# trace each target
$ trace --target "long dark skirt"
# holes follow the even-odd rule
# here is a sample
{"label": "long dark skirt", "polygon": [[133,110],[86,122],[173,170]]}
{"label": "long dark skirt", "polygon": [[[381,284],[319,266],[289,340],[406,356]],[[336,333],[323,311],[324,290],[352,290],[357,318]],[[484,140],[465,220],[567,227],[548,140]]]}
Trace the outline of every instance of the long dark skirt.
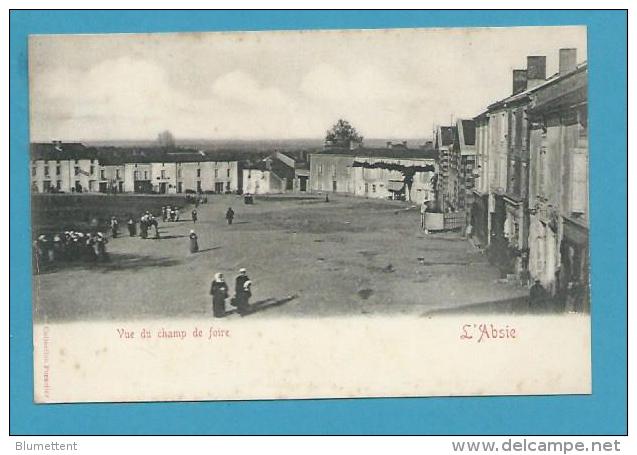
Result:
{"label": "long dark skirt", "polygon": [[190,253],[195,253],[199,251],[199,249],[198,242],[196,238],[191,238],[190,241]]}
{"label": "long dark skirt", "polygon": [[225,299],[221,297],[215,297],[213,296],[212,300],[213,312],[213,316],[216,317],[224,317],[225,315]]}

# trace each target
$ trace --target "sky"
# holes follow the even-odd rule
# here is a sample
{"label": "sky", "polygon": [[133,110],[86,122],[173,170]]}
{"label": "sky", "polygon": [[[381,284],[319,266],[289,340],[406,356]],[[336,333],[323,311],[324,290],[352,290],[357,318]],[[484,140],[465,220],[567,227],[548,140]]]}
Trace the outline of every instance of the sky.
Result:
{"label": "sky", "polygon": [[429,137],[434,125],[447,124],[453,119],[474,117],[490,104],[511,94],[511,70],[526,67],[526,55],[546,55],[548,76],[557,72],[559,48],[577,48],[578,62],[586,60],[586,27],[565,27],[474,28],[313,31],[237,32],[87,35],[35,35],[29,41],[30,112],[31,141],[154,140],[162,130],[169,130],[178,139],[278,139],[323,138],[327,129],[341,117],[349,121],[364,137],[401,139]]}

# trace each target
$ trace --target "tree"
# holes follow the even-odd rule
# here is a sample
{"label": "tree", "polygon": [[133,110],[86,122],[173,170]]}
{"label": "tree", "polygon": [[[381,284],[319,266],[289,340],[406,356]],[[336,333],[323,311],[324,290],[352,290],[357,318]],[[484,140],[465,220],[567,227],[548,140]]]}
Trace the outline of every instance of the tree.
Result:
{"label": "tree", "polygon": [[170,131],[166,130],[158,134],[157,140],[160,147],[167,149],[173,149],[175,146],[175,142],[174,137]]}
{"label": "tree", "polygon": [[349,147],[351,142],[358,143],[362,143],[363,138],[349,122],[343,119],[339,119],[337,123],[333,125],[331,129],[326,132],[325,143],[335,146],[344,147]]}

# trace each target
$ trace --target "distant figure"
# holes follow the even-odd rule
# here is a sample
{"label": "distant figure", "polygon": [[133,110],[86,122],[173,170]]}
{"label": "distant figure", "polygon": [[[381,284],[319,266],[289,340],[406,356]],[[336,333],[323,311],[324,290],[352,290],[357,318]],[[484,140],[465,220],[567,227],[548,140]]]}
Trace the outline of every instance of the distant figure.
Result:
{"label": "distant figure", "polygon": [[213,316],[219,318],[225,316],[225,301],[228,296],[228,287],[226,283],[222,273],[216,273],[213,281],[211,285],[210,293],[212,296]]}
{"label": "distant figure", "polygon": [[540,312],[545,309],[545,307],[548,297],[548,293],[541,283],[537,278],[534,283],[530,288],[529,303],[529,309],[533,312]]}
{"label": "distant figure", "polygon": [[175,221],[179,221],[180,217],[180,212],[178,208],[176,208],[175,211]]}
{"label": "distant figure", "polygon": [[160,239],[160,235],[158,227],[158,222],[156,218],[155,217],[151,217],[150,220],[150,226],[151,224],[154,228],[155,234],[154,238],[156,239]]}
{"label": "distant figure", "polygon": [[225,216],[229,225],[232,225],[233,220],[235,213],[231,207],[229,207],[227,211]]}
{"label": "distant figure", "polygon": [[328,203],[329,203],[329,197],[327,193],[325,196],[325,202]]}
{"label": "distant figure", "polygon": [[468,224],[466,228],[466,237],[470,240],[472,239],[473,233],[473,226],[470,224]]}
{"label": "distant figure", "polygon": [[[83,238],[85,248],[84,249],[84,256],[87,260],[92,262],[96,260],[100,251],[100,247],[95,236],[89,234],[84,241]],[[101,249],[102,253],[105,253],[105,247],[103,244]]]}
{"label": "distant figure", "polygon": [[190,249],[190,253],[195,253],[199,251],[198,240],[197,234],[196,234],[194,230],[190,230],[189,239]]}
{"label": "distant figure", "polygon": [[133,218],[131,217],[130,217],[127,223],[129,234],[130,237],[134,237],[136,234],[136,224]]}
{"label": "distant figure", "polygon": [[241,315],[246,314],[249,310],[249,299],[251,296],[251,282],[244,267],[239,270],[239,274],[236,278],[235,283],[235,291],[234,304],[237,308],[237,312]]}
{"label": "distant figure", "polygon": [[165,222],[167,221],[167,208],[166,206],[162,206],[161,210],[162,212],[162,221]]}
{"label": "distant figure", "polygon": [[423,199],[423,201],[420,208],[421,218],[421,229],[425,231],[425,233],[429,233],[426,227],[426,220],[425,222],[426,217],[426,213],[428,209],[427,201]]}
{"label": "distant figure", "polygon": [[118,233],[119,223],[118,219],[114,216],[112,216],[111,219],[110,224],[113,238],[117,238]]}
{"label": "distant figure", "polygon": [[170,208],[169,217],[169,221],[174,222],[176,218],[176,212],[174,208]]}
{"label": "distant figure", "polygon": [[99,260],[107,260],[107,255],[106,246],[107,240],[101,232],[97,232],[97,237],[95,240],[97,247],[97,255]]}
{"label": "distant figure", "polygon": [[191,213],[193,223],[196,223],[198,218],[197,210],[195,209],[193,209]]}
{"label": "distant figure", "polygon": [[140,237],[144,238],[145,240],[148,236],[148,220],[147,215],[143,215],[140,220]]}

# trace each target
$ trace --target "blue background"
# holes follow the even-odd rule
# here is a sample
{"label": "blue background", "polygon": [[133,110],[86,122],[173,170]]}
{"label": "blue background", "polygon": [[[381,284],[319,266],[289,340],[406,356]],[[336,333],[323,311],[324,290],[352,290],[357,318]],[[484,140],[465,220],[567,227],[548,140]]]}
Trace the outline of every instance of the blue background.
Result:
{"label": "blue background", "polygon": [[[10,434],[445,434],[625,434],[627,430],[627,280],[627,13],[622,11],[413,11],[357,12],[237,11],[223,12],[153,11],[108,12],[74,11],[13,11],[10,16],[10,124],[10,233],[11,307],[10,324]],[[173,403],[33,405],[33,384],[29,208],[27,35],[32,34],[239,30],[472,26],[514,26],[519,25],[588,25],[590,141],[590,172],[593,357],[593,395],[587,396],[429,398]]]}

